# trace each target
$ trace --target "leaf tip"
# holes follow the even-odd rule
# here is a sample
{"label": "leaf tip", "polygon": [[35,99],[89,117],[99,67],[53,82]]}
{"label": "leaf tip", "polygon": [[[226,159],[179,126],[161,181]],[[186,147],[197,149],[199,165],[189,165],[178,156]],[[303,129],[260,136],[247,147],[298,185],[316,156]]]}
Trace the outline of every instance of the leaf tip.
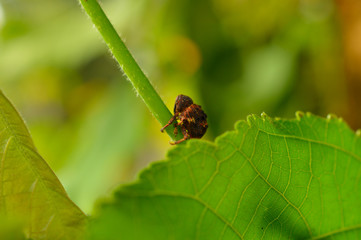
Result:
{"label": "leaf tip", "polygon": [[341,117],[339,117],[338,120],[339,123],[345,123],[344,119]]}
{"label": "leaf tip", "polygon": [[306,112],[306,117],[312,117],[313,114],[310,112]]}
{"label": "leaf tip", "polygon": [[270,117],[264,112],[263,113],[262,111],[261,116],[263,120],[264,121]]}
{"label": "leaf tip", "polygon": [[304,112],[300,111],[298,111],[295,113],[297,120],[302,120],[300,119],[304,116]]}
{"label": "leaf tip", "polygon": [[256,118],[255,114],[250,114],[252,115],[248,115],[246,119],[247,119],[247,122],[249,126],[252,126],[252,124],[255,120]]}
{"label": "leaf tip", "polygon": [[359,130],[355,130],[357,131],[355,132],[357,136],[359,136],[360,138],[361,134],[361,129],[357,129]]}
{"label": "leaf tip", "polygon": [[337,119],[337,116],[335,114],[331,113],[329,114],[328,114],[326,118],[328,122],[329,121],[333,119]]}

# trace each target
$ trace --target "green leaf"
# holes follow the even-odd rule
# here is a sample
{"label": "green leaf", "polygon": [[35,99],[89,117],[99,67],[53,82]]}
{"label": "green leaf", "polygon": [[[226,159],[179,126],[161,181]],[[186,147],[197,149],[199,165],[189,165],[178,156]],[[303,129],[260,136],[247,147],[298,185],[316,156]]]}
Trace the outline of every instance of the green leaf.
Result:
{"label": "green leaf", "polygon": [[169,152],[167,161],[157,162],[141,173],[140,178],[136,183],[122,187],[116,191],[113,199],[101,205],[91,227],[91,239],[175,239],[357,239],[361,238],[361,139],[341,120],[331,116],[325,119],[308,114],[297,113],[297,119],[289,120],[271,119],[264,114],[260,117],[250,116],[247,122],[241,121],[236,124],[236,129],[217,138],[215,143],[198,140],[191,140],[185,145],[176,147]]}
{"label": "green leaf", "polygon": [[86,217],[82,212],[68,197],[64,189],[59,181],[47,164],[41,157],[34,146],[28,131],[24,123],[19,115],[11,104],[0,91],[0,156],[1,160],[0,165],[0,213],[11,218],[18,218],[24,220],[25,232],[26,237],[33,239],[80,239],[86,222]]}

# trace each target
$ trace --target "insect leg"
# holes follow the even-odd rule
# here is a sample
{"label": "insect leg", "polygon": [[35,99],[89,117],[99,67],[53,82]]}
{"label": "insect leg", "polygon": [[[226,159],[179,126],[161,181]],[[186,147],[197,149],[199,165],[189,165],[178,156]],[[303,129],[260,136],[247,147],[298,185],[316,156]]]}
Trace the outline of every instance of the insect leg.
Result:
{"label": "insect leg", "polygon": [[164,127],[162,127],[160,131],[163,132],[165,128],[169,126],[171,123],[172,125],[172,122],[176,119],[176,115],[174,115]]}
{"label": "insect leg", "polygon": [[170,142],[171,145],[174,145],[182,142],[190,138],[190,136],[188,132],[186,131],[182,131],[184,135],[184,138],[183,138],[179,140],[174,142]]}
{"label": "insect leg", "polygon": [[179,125],[177,121],[175,122],[174,123],[174,132],[175,138],[177,136],[178,132],[178,125]]}

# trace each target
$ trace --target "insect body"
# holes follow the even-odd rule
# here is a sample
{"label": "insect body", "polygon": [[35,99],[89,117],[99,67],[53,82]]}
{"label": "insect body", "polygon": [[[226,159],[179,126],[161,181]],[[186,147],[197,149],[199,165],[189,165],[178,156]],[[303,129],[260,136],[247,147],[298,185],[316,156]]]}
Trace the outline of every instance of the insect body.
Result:
{"label": "insect body", "polygon": [[175,103],[174,110],[174,115],[169,121],[161,130],[162,133],[165,128],[172,124],[174,121],[174,134],[177,135],[178,131],[177,125],[178,127],[179,125],[183,134],[184,138],[174,142],[171,142],[172,145],[177,144],[191,138],[201,138],[205,133],[208,127],[207,116],[204,112],[199,105],[193,103],[193,101],[190,97],[183,95],[178,95]]}

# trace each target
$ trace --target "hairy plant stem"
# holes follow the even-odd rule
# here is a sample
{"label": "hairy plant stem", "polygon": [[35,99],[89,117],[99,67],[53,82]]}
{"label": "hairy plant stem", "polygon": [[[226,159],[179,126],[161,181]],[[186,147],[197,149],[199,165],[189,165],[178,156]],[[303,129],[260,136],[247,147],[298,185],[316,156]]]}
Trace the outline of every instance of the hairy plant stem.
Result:
{"label": "hairy plant stem", "polygon": [[[157,121],[163,126],[168,122],[172,115],[139,66],[112,25],[99,4],[96,0],[80,0],[80,2],[93,23],[98,30],[122,69],[129,79],[135,89]],[[182,134],[176,138],[173,136],[173,127],[168,127],[166,131],[173,141],[180,138]]]}

